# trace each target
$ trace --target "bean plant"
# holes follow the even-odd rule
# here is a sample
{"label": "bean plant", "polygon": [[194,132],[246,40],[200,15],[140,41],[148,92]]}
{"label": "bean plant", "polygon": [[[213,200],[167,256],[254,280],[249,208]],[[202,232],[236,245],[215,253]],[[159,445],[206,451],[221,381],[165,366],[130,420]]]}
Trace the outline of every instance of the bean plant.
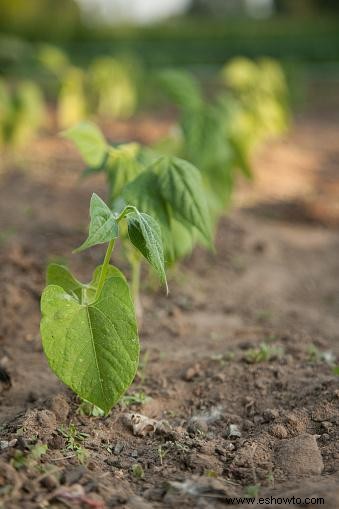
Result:
{"label": "bean plant", "polygon": [[[198,241],[212,248],[213,239],[210,214],[200,173],[193,165],[177,157],[165,157],[147,147],[143,147],[136,143],[110,145],[96,126],[90,123],[81,123],[63,134],[75,143],[85,161],[89,166],[86,173],[104,171],[107,177],[110,205],[113,211],[118,211],[127,203],[132,204],[140,210],[157,218],[160,226],[164,247],[166,265],[171,265],[191,250]],[[125,254],[132,268],[132,291],[135,302],[140,312],[139,295],[141,256],[131,246],[127,239],[126,232],[122,231],[121,238]]]}
{"label": "bean plant", "polygon": [[125,205],[119,213],[113,212],[99,196],[93,193],[90,205],[90,220],[88,237],[76,252],[101,244],[107,244],[107,250],[102,264],[95,268],[92,279],[89,283],[81,283],[66,267],[53,263],[48,266],[47,275],[47,285],[43,292],[41,300],[41,334],[44,351],[51,368],[59,378],[84,400],[88,401],[107,413],[119,399],[132,382],[137,370],[139,355],[139,343],[135,311],[128,284],[123,273],[109,262],[121,227],[126,223],[129,241],[148,262],[152,265],[167,288],[162,241],[160,227],[157,220],[148,214],[141,212],[133,205]]}
{"label": "bean plant", "polygon": [[33,137],[43,122],[45,113],[43,99],[39,89],[32,81],[22,81],[11,86],[4,80],[0,79],[0,149],[2,146],[13,148],[21,147]]}
{"label": "bean plant", "polygon": [[190,72],[174,69],[163,70],[157,74],[157,82],[163,90],[178,107],[180,115],[176,137],[172,135],[160,143],[159,148],[176,154],[197,165],[201,171],[215,223],[228,204],[232,193],[236,175],[240,171],[248,178],[252,177],[251,162],[254,149],[270,136],[280,134],[286,130],[289,119],[287,85],[282,69],[276,62],[269,59],[263,59],[256,63],[247,59],[240,58],[230,61],[221,71],[221,89],[214,98],[206,97],[197,79]]}
{"label": "bean plant", "polygon": [[125,60],[109,57],[100,57],[93,60],[86,70],[72,64],[68,57],[60,48],[46,44],[41,46],[38,52],[38,59],[44,68],[57,80],[57,115],[58,123],[61,128],[67,128],[93,115],[115,118],[127,118],[133,114],[136,108],[138,99],[137,88],[135,83],[137,76],[132,71],[132,66]]}

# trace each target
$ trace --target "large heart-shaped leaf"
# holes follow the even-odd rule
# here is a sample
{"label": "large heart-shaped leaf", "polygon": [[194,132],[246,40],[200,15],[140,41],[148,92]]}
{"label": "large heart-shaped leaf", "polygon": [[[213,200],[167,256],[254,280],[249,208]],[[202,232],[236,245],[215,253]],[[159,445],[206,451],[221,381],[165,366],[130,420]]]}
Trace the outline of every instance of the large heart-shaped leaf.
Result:
{"label": "large heart-shaped leaf", "polygon": [[175,217],[180,221],[184,223],[186,222],[197,229],[205,238],[210,245],[212,244],[211,219],[205,195],[205,191],[200,174],[196,167],[184,160],[174,157],[164,158],[158,163],[159,185],[161,193],[164,198],[171,206]]}
{"label": "large heart-shaped leaf", "polygon": [[79,252],[95,245],[106,243],[117,238],[119,233],[118,223],[117,222],[114,214],[101,198],[93,192],[90,204],[90,222],[88,238],[86,240],[80,247],[75,250],[75,252]]}
{"label": "large heart-shaped leaf", "polygon": [[116,270],[106,280],[98,300],[88,304],[82,303],[58,285],[48,285],[42,294],[41,307],[42,314],[41,331],[43,347],[50,366],[57,376],[81,397],[97,406],[107,413],[133,381],[137,369],[139,353],[139,344],[134,309],[126,280],[120,272]]}
{"label": "large heart-shaped leaf", "polygon": [[[48,265],[47,274],[47,285],[57,285],[64,289],[67,293],[76,298],[83,303],[88,303],[94,300],[96,290],[101,273],[102,265],[97,266],[94,272],[90,283],[83,283],[76,279],[67,267],[54,263]],[[106,278],[112,277],[116,275],[120,276],[121,272],[115,267],[110,264],[107,268]]]}
{"label": "large heart-shaped leaf", "polygon": [[106,155],[108,148],[106,141],[102,133],[97,126],[89,122],[83,122],[67,130],[62,133],[64,137],[72,141],[76,146],[84,160],[90,167],[97,167],[101,165]]}
{"label": "large heart-shaped leaf", "polygon": [[76,296],[80,301],[81,297],[82,291],[85,285],[76,279],[73,275],[68,268],[63,265],[52,263],[48,265],[47,274],[47,285],[56,285],[61,287],[68,293],[73,296]]}
{"label": "large heart-shaped leaf", "polygon": [[149,262],[157,272],[162,282],[164,282],[168,292],[164,263],[164,257],[161,232],[159,224],[153,217],[148,214],[137,211],[127,214],[128,230],[129,238],[133,244],[143,255]]}

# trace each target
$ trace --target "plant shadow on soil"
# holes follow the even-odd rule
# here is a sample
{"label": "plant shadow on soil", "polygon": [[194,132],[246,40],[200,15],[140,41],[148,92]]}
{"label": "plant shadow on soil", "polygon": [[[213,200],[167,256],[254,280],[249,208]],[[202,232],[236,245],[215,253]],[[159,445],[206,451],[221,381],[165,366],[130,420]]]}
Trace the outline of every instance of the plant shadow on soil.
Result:
{"label": "plant shadow on soil", "polygon": [[[299,172],[300,183],[319,179],[319,159],[331,160],[339,154],[333,139],[338,139],[339,126],[312,124],[312,119],[301,119],[288,139],[274,144],[258,158],[258,184],[249,189],[243,184],[232,213],[220,223],[215,255],[198,249],[171,275],[168,299],[160,288],[154,292],[145,285],[143,299],[145,314],[141,333],[142,353],[140,370],[127,398],[106,417],[89,417],[79,412],[79,401],[51,373],[44,358],[39,335],[39,302],[47,260],[67,260],[84,280],[102,256],[99,248],[70,259],[69,253],[83,239],[88,200],[93,189],[104,195],[103,179],[79,180],[81,165],[64,141],[37,140],[40,168],[25,169],[25,164],[2,175],[0,211],[1,240],[0,265],[1,296],[0,339],[1,391],[0,494],[5,508],[65,507],[223,507],[229,497],[250,494],[266,496],[325,497],[325,507],[337,508],[339,459],[338,442],[339,394],[338,379],[331,370],[338,352],[339,320],[339,241],[335,209],[331,209],[331,221],[312,212],[310,221],[297,221],[301,214],[286,216],[283,204],[296,199],[287,193],[286,175],[281,171],[285,195],[277,196],[274,217],[265,208],[269,191],[279,178],[279,170],[289,158],[291,176]],[[149,427],[133,430],[130,415],[138,412],[154,420]],[[313,154],[309,155],[310,134],[320,130]],[[49,159],[53,153],[63,153],[64,160]],[[314,202],[309,194],[307,213]],[[317,198],[327,204],[325,192]],[[332,146],[325,131],[330,128]]]}

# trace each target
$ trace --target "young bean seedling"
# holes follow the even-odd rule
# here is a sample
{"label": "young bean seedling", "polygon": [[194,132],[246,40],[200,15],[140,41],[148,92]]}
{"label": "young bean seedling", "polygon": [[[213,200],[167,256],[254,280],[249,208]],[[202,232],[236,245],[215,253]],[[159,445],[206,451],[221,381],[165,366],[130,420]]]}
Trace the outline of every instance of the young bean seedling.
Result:
{"label": "young bean seedling", "polygon": [[93,194],[90,205],[90,221],[88,239],[75,251],[81,251],[99,244],[108,244],[103,263],[96,268],[90,283],[84,284],[77,280],[65,266],[50,264],[47,271],[47,286],[43,292],[41,302],[41,334],[44,351],[51,368],[59,378],[83,399],[95,405],[107,413],[131,384],[137,371],[139,355],[139,343],[134,306],[125,277],[117,268],[109,263],[121,225],[126,221],[129,240],[158,272],[160,278],[167,288],[160,228],[156,220],[149,215],[141,212],[134,206],[126,205],[119,214],[113,212],[98,195]]}
{"label": "young bean seedling", "polygon": [[[143,212],[156,217],[159,223],[164,246],[164,255],[167,264],[173,264],[192,250],[198,240],[209,246],[212,246],[212,231],[210,215],[206,197],[206,193],[200,173],[196,167],[184,160],[176,157],[164,157],[148,148],[132,143],[111,146],[97,127],[91,123],[82,123],[65,132],[64,136],[75,144],[89,168],[88,172],[104,171],[107,177],[109,198],[112,210],[119,212],[128,202]],[[133,297],[140,315],[139,295],[141,256],[130,244],[126,230],[121,230],[121,237],[124,253],[132,269],[131,284]]]}

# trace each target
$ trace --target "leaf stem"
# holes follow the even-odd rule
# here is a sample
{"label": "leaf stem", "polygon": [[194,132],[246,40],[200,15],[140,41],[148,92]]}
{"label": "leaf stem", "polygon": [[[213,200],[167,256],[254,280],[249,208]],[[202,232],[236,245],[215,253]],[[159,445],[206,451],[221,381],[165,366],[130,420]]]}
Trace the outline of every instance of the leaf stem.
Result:
{"label": "leaf stem", "polygon": [[142,308],[140,298],[140,288],[141,266],[141,260],[139,257],[135,257],[131,263],[132,272],[131,277],[131,290],[134,303],[136,310],[137,315],[141,320],[142,312]]}
{"label": "leaf stem", "polygon": [[106,279],[109,264],[114,247],[115,243],[115,239],[112,239],[109,243],[106,252],[103,264],[101,270],[98,284],[97,289],[95,295],[95,300],[97,300],[98,299],[100,295]]}

